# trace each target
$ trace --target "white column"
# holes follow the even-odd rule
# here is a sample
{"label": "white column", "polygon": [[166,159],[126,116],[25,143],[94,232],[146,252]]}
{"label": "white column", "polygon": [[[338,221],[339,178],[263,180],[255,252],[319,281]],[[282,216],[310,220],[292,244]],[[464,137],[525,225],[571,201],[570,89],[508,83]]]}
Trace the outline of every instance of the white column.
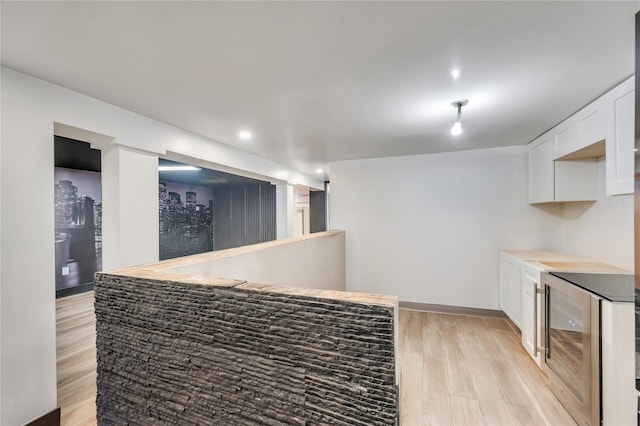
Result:
{"label": "white column", "polygon": [[289,238],[293,236],[294,221],[296,213],[296,208],[294,198],[294,185],[287,183],[278,183],[276,186],[276,232],[277,239]]}
{"label": "white column", "polygon": [[115,144],[102,150],[103,257],[103,271],[158,261],[159,253],[158,179],[158,158],[157,154],[136,150]]}
{"label": "white column", "polygon": [[0,273],[0,330],[1,410],[0,425],[22,425],[51,411],[56,408],[56,362],[54,228],[54,145],[51,125],[33,124],[26,111],[37,108],[33,105],[21,103],[20,94],[2,82],[2,114],[1,173],[0,246],[2,267]]}

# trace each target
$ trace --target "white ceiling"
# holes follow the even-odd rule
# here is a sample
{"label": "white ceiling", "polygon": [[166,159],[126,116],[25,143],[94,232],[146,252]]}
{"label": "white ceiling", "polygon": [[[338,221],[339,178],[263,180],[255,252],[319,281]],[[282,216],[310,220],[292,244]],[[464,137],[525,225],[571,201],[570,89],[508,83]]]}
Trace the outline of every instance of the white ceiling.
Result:
{"label": "white ceiling", "polygon": [[[459,2],[365,2],[14,2],[1,2],[2,65],[262,156],[309,174],[333,161],[526,144],[634,72],[634,15],[640,8],[639,1],[559,2]],[[448,133],[456,115],[451,102],[463,98],[470,99],[462,114],[464,133],[456,138]],[[241,141],[236,135],[244,128],[255,134],[251,141]],[[453,81],[449,70],[459,66],[461,77]]]}

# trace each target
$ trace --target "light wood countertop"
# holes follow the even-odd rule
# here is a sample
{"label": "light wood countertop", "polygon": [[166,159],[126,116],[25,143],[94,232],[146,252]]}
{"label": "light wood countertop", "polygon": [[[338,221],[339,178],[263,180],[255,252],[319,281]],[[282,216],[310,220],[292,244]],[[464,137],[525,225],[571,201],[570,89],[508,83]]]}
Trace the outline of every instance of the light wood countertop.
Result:
{"label": "light wood countertop", "polygon": [[308,289],[287,287],[260,283],[251,283],[231,277],[219,277],[183,274],[172,271],[183,266],[193,265],[242,254],[264,250],[315,238],[329,238],[343,234],[345,231],[331,230],[298,237],[262,243],[171,259],[150,264],[136,266],[110,271],[101,272],[98,274],[123,276],[153,280],[178,282],[182,283],[222,287],[230,287],[248,290],[327,299],[341,300],[358,303],[383,305],[398,309],[398,297],[391,295],[383,295],[330,290]]}
{"label": "light wood countertop", "polygon": [[521,260],[533,265],[547,272],[565,272],[588,273],[604,273],[633,274],[633,272],[628,270],[594,260],[586,257],[562,253],[537,250],[501,250],[501,251]]}
{"label": "light wood countertop", "polygon": [[517,250],[507,249],[501,251],[523,261],[542,262],[552,261],[559,262],[576,262],[591,261],[593,260],[585,257],[563,253],[540,250]]}

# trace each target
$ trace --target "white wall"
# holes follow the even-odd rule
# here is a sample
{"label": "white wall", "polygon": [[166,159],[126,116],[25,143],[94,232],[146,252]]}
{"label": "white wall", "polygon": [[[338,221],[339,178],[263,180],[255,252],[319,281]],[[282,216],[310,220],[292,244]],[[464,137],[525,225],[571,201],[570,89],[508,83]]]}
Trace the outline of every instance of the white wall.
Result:
{"label": "white wall", "polygon": [[[2,343],[0,361],[2,398],[0,424],[4,426],[21,425],[56,408],[54,243],[53,176],[53,142],[54,128],[78,128],[78,134],[91,133],[98,136],[88,140],[106,156],[114,144],[130,153],[120,153],[115,168],[106,167],[103,177],[104,253],[106,267],[118,267],[157,259],[157,202],[157,168],[149,166],[159,154],[198,161],[199,165],[231,171],[243,170],[252,177],[275,181],[286,172],[289,181],[317,188],[323,188],[323,182],[266,160],[108,104],[2,67],[1,78],[2,140],[0,146],[0,232],[2,236],[0,247],[0,322]],[[156,182],[148,196],[135,192],[135,184],[141,181],[144,188],[152,181]],[[139,162],[131,158],[130,152],[136,152],[147,159]],[[108,207],[109,187],[117,200]]]}
{"label": "white wall", "polygon": [[0,308],[2,345],[0,357],[2,400],[0,424],[10,426],[23,424],[56,408],[55,297],[53,186],[53,123],[32,123],[28,116],[44,116],[44,103],[34,103],[14,87],[7,75],[2,76],[2,140],[0,145],[1,155],[1,205],[0,210],[2,269],[0,282],[2,295]]}
{"label": "white wall", "polygon": [[563,207],[562,238],[562,251],[569,253],[585,256],[626,269],[634,270],[634,200],[632,194],[606,197],[605,186],[605,161],[603,157],[598,163],[598,201],[594,203],[565,203]]}
{"label": "white wall", "polygon": [[185,266],[170,268],[165,271],[171,273],[243,280],[258,284],[270,284],[288,287],[312,289],[344,291],[346,286],[345,279],[345,236],[343,232],[337,233],[330,232],[314,234],[303,237],[214,252],[205,256],[213,259]]}
{"label": "white wall", "polygon": [[276,184],[276,235],[277,239],[283,239],[293,237],[294,223],[296,215],[296,207],[294,201],[294,185],[288,184]]}
{"label": "white wall", "polygon": [[116,145],[102,150],[103,214],[103,270],[109,270],[159,261],[159,238],[158,155]]}
{"label": "white wall", "polygon": [[560,234],[554,223],[561,217],[561,208],[554,206],[537,208],[527,205],[527,175],[526,146],[425,155],[339,162],[331,164],[331,227],[346,230],[347,286],[348,290],[399,295],[399,300],[494,309],[498,309],[498,253],[501,248],[534,247],[557,249],[560,245]]}
{"label": "white wall", "polygon": [[399,295],[399,300],[417,302],[494,309],[498,309],[499,276],[498,253],[499,249],[545,249],[581,255],[633,271],[633,195],[610,197],[605,196],[605,161],[599,161],[599,200],[594,203],[572,203],[529,206],[527,199],[527,147],[513,147],[437,154],[339,162],[331,164],[331,226],[346,230],[347,286],[349,290]]}

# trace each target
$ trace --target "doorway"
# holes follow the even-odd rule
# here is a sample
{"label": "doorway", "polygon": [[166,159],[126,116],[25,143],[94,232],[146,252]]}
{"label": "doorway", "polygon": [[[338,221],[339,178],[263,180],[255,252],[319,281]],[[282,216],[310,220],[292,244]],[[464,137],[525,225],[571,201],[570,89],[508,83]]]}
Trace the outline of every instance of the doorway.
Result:
{"label": "doorway", "polygon": [[54,135],[54,220],[56,315],[56,356],[57,402],[61,409],[62,424],[95,424],[96,372],[95,321],[93,283],[93,274],[102,269],[102,203],[101,150],[92,149],[90,143]]}

